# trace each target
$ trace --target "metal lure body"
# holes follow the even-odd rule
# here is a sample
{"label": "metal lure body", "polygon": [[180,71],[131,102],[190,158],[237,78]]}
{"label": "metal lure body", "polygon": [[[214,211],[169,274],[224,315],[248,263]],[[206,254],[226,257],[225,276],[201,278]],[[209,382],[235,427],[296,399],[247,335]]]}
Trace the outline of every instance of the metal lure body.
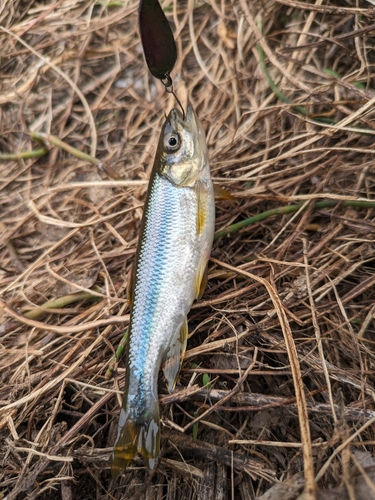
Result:
{"label": "metal lure body", "polygon": [[162,129],[148,189],[131,288],[131,300],[132,306],[127,357],[126,384],[113,457],[112,474],[116,478],[122,469],[126,468],[137,451],[143,456],[148,467],[153,468],[160,449],[159,415],[157,385],[158,375],[161,364],[171,392],[174,388],[187,342],[187,315],[194,300],[202,295],[205,284],[205,273],[212,246],[215,219],[214,190],[211,178],[204,132],[201,124],[193,108],[189,104],[185,121],[177,108],[171,111]]}

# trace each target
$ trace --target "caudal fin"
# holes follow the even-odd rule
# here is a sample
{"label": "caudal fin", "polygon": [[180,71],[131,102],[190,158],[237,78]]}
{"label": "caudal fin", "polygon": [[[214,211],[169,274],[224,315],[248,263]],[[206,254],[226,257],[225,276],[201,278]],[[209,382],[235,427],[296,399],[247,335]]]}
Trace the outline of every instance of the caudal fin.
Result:
{"label": "caudal fin", "polygon": [[118,433],[113,453],[111,470],[113,479],[118,477],[122,469],[126,469],[134,455],[138,452],[142,455],[147,466],[151,470],[154,468],[157,456],[159,455],[160,449],[159,414],[157,403],[152,411],[144,415],[143,418],[132,419],[126,411],[122,407],[119,420]]}

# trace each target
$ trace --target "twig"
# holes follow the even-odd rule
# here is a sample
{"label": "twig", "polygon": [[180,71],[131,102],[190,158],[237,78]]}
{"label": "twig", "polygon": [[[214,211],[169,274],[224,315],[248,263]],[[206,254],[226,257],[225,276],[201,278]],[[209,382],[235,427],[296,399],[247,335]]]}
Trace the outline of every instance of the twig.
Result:
{"label": "twig", "polygon": [[[257,223],[274,216],[287,214],[295,212],[301,209],[305,210],[307,206],[303,207],[303,201],[298,204],[294,205],[290,205],[269,210],[239,222],[231,225],[226,228],[216,232],[214,237],[215,241],[222,237],[236,232],[250,225]],[[333,207],[339,204],[344,207],[369,208],[375,208],[375,202],[370,201],[350,200],[341,201],[337,200],[328,200],[324,201],[318,201],[312,206],[316,210]]]}
{"label": "twig", "polygon": [[97,135],[95,123],[90,107],[83,93],[67,74],[41,54],[32,47],[20,37],[3,26],[0,26],[1,31],[2,30],[10,36],[14,38],[42,61],[60,75],[71,87],[76,93],[80,99],[87,114],[90,125],[91,133],[91,153],[94,157],[96,153],[97,141]]}
{"label": "twig", "polygon": [[102,162],[96,158],[73,147],[69,145],[54,135],[37,132],[32,132],[31,136],[35,141],[46,143],[50,143],[65,151],[74,156],[80,159],[98,167],[99,169],[104,171],[108,176],[110,178],[114,180],[120,180],[122,179],[110,166],[106,165]]}
{"label": "twig", "polygon": [[80,325],[59,326],[47,324],[27,318],[14,310],[10,307],[0,298],[0,304],[7,313],[21,323],[36,328],[49,331],[63,335],[69,335],[73,333],[78,333],[87,330],[113,324],[123,323],[129,321],[129,315],[121,316],[117,316],[101,320],[84,323]]}
{"label": "twig", "polygon": [[115,354],[112,358],[110,362],[110,365],[105,374],[105,378],[106,380],[110,380],[112,378],[115,373],[116,369],[116,365],[122,357],[124,355],[125,349],[128,341],[129,333],[128,335],[128,330],[127,328],[116,350]]}
{"label": "twig", "polygon": [[220,261],[216,259],[210,259],[220,266],[221,266],[243,275],[262,284],[267,290],[271,298],[279,319],[282,329],[290,363],[296,397],[300,427],[301,437],[301,441],[303,445],[304,466],[306,486],[305,492],[307,499],[312,499],[316,497],[316,485],[314,481],[314,470],[311,443],[311,439],[306,401],[302,380],[302,376],[299,363],[297,351],[287,317],[282,303],[278,295],[271,284],[263,278]]}
{"label": "twig", "polygon": [[219,401],[209,408],[202,414],[194,419],[183,427],[184,432],[193,426],[201,420],[206,418],[210,414],[217,409],[217,407],[221,406],[227,401],[231,399],[241,388],[247,377],[249,372],[254,368],[256,361],[256,356],[254,356],[253,360],[245,371],[241,376],[232,390]]}
{"label": "twig", "polygon": [[30,151],[25,151],[17,153],[1,153],[0,156],[0,160],[16,161],[22,159],[26,159],[42,157],[48,153],[48,150],[44,148],[40,148]]}

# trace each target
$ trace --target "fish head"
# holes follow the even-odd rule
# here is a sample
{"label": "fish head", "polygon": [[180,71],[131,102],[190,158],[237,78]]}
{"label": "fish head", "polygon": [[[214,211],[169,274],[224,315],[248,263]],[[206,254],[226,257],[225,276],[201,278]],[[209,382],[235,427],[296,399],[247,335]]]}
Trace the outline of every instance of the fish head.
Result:
{"label": "fish head", "polygon": [[160,161],[159,174],[168,179],[171,183],[177,187],[181,187],[194,186],[196,182],[202,175],[204,169],[208,167],[207,150],[204,131],[200,121],[191,105],[188,104],[185,120],[179,110],[175,108],[171,110],[167,118],[161,133],[159,144],[159,155]]}

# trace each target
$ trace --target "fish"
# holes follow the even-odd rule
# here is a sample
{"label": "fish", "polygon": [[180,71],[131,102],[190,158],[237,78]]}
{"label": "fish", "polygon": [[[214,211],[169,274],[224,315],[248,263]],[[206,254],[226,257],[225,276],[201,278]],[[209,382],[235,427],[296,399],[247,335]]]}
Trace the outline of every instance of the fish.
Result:
{"label": "fish", "polygon": [[177,108],[171,110],[162,128],[149,183],[138,242],[134,271],[131,276],[129,299],[131,311],[127,349],[125,388],[112,459],[112,476],[115,480],[138,452],[150,470],[154,469],[160,450],[160,422],[158,400],[158,376],[161,366],[170,392],[174,389],[179,374],[181,362],[185,352],[188,334],[187,316],[194,300],[202,297],[207,281],[207,265],[213,243],[215,219],[214,188],[211,177],[205,134],[201,123],[193,107],[188,104],[185,117]]}

